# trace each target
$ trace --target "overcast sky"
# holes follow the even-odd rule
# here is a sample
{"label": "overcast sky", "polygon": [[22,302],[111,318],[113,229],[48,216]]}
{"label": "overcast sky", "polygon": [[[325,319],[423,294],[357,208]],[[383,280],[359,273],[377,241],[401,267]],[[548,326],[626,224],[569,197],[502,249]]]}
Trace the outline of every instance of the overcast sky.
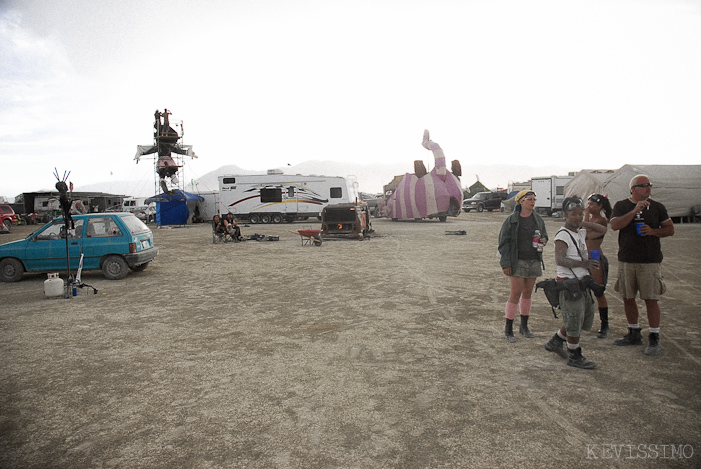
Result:
{"label": "overcast sky", "polygon": [[408,172],[417,158],[432,166],[431,155],[419,145],[425,127],[443,148],[448,160],[459,159],[466,174],[471,164],[499,163],[615,169],[625,164],[699,164],[701,152],[701,0],[641,0],[486,0],[482,1],[410,0],[289,0],[156,1],[140,0],[1,0],[0,9],[0,195],[12,197],[21,192],[54,187],[53,170],[69,171],[76,186],[111,180],[153,178],[151,164],[133,162],[137,144],[152,144],[153,111],[166,107],[174,113],[170,122],[184,120],[185,144],[192,144],[199,158],[189,164],[189,177],[198,177],[227,163],[251,170],[264,170],[312,160],[354,161],[368,164],[406,162]]}

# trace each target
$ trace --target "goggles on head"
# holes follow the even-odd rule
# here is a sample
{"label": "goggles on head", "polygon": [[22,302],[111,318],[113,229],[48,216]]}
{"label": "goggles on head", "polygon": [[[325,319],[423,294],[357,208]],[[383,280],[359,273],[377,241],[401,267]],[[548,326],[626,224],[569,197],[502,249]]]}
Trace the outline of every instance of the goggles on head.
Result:
{"label": "goggles on head", "polygon": [[577,198],[572,198],[567,201],[567,204],[563,207],[563,211],[566,212],[572,210],[576,208],[580,208],[584,209],[585,208],[583,203],[581,199]]}

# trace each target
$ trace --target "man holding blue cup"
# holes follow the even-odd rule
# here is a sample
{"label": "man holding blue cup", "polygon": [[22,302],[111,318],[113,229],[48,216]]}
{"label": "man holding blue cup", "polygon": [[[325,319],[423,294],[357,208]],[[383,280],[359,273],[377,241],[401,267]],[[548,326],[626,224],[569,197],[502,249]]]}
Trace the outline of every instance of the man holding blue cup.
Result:
{"label": "man holding blue cup", "polygon": [[665,290],[660,268],[663,257],[660,238],[674,235],[674,226],[664,205],[650,198],[652,184],[648,176],[640,174],[633,177],[630,182],[630,197],[617,202],[613,208],[611,227],[614,231],[619,231],[618,243],[619,274],[614,289],[622,295],[626,317],[628,322],[628,333],[622,338],[614,341],[614,345],[624,346],[631,345],[642,345],[640,326],[638,322],[639,313],[635,296],[640,293],[640,298],[645,301],[649,328],[649,341],[644,353],[648,355],[658,355],[661,350],[659,335],[660,329],[660,310],[658,302],[660,296]]}

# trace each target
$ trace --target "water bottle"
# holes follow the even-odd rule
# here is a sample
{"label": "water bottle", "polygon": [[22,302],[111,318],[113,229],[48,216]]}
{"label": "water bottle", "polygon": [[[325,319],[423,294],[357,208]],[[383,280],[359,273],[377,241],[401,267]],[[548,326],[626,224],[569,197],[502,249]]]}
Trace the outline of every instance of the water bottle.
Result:
{"label": "water bottle", "polygon": [[542,246],[540,243],[540,232],[539,230],[535,230],[533,237],[533,248],[540,252],[542,251]]}

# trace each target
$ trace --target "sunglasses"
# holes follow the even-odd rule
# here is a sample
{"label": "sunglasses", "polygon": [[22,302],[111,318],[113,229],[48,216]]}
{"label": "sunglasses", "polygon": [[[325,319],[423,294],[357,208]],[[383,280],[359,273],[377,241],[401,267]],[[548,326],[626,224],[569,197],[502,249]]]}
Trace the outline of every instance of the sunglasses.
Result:
{"label": "sunglasses", "polygon": [[650,188],[654,185],[651,183],[644,183],[642,184],[637,184],[632,187],[636,187],[647,188],[650,187]]}
{"label": "sunglasses", "polygon": [[536,200],[537,199],[533,197],[529,197],[524,199],[526,201],[528,201],[535,202]]}
{"label": "sunglasses", "polygon": [[589,200],[593,201],[598,204],[601,204],[605,197],[602,196],[597,194],[593,194],[589,196],[588,199]]}

